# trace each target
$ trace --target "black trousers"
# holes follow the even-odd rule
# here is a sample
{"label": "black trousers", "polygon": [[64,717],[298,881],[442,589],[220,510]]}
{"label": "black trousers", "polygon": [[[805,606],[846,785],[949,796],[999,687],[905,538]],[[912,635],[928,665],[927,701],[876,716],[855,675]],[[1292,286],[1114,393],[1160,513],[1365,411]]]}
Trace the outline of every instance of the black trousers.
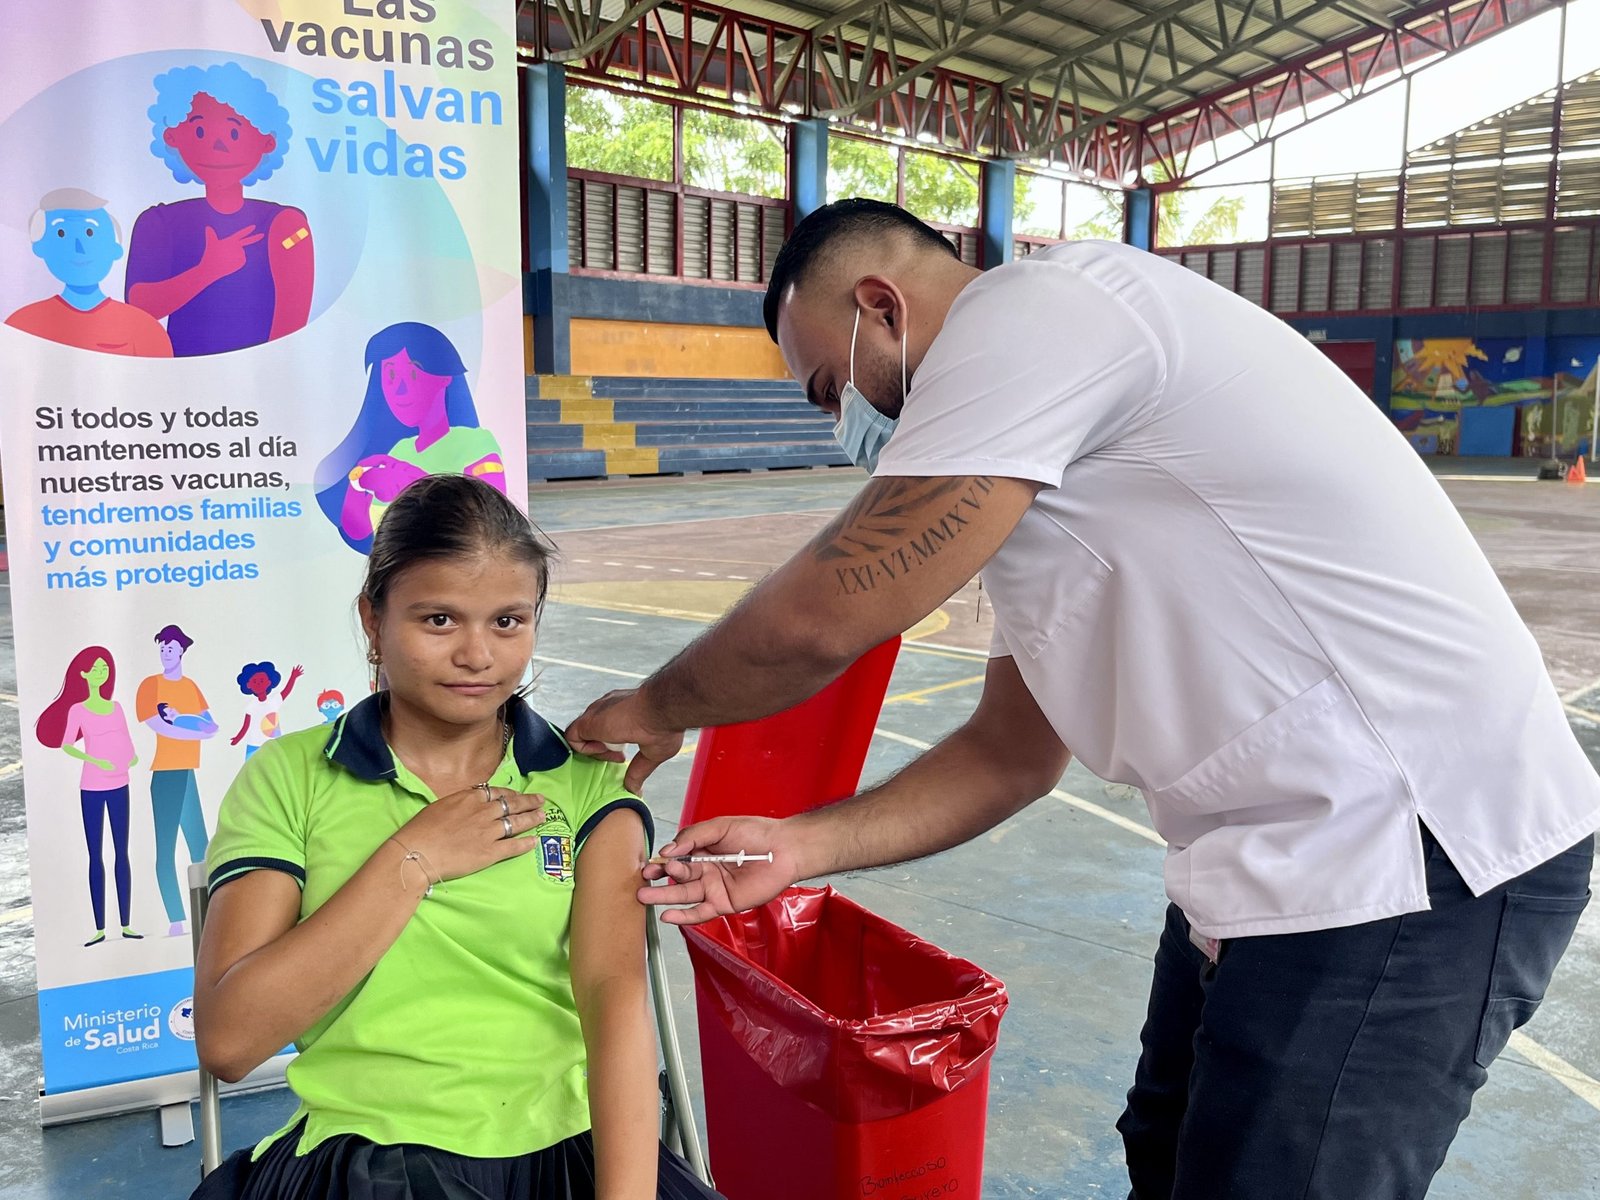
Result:
{"label": "black trousers", "polygon": [[[191,1196],[191,1200],[506,1200],[595,1200],[595,1161],[592,1140],[587,1132],[542,1150],[515,1158],[497,1159],[472,1158],[418,1145],[381,1146],[351,1134],[330,1138],[302,1157],[294,1154],[301,1132],[298,1126],[278,1140],[253,1164],[248,1149],[232,1154]],[[657,1200],[721,1200],[720,1196],[695,1177],[685,1162],[662,1146],[658,1171]]]}
{"label": "black trousers", "polygon": [[1183,913],[1171,906],[1159,947],[1136,1079],[1118,1126],[1125,1143],[1133,1200],[1422,1200],[1494,1059],[1538,1005],[1589,899],[1594,837],[1489,893],[1475,898],[1432,837],[1423,831],[1431,911],[1325,931],[1224,941],[1216,965],[1191,943]]}

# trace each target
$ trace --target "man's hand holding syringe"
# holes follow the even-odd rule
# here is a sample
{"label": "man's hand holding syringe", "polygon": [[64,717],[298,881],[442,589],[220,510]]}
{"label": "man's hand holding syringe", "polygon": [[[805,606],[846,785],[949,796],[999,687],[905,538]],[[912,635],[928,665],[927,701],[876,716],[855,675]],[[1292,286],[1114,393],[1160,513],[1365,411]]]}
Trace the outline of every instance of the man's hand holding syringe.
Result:
{"label": "man's hand holding syringe", "polygon": [[654,884],[641,889],[640,900],[653,905],[681,906],[665,908],[661,918],[671,924],[692,924],[759,906],[814,873],[803,860],[804,822],[798,819],[780,820],[756,817],[719,817],[687,828],[648,862],[643,875]]}

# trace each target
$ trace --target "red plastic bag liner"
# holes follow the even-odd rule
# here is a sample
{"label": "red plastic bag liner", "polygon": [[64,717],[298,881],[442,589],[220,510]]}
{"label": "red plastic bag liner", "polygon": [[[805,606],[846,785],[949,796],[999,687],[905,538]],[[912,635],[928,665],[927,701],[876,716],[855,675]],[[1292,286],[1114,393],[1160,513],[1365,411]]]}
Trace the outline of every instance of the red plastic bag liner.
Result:
{"label": "red plastic bag liner", "polygon": [[1003,983],[984,970],[873,914],[829,888],[793,888],[761,909],[684,929],[695,972],[712,1171],[718,1189],[733,1200],[816,1200],[836,1196],[976,1196],[980,1189],[989,1064],[1008,997]]}
{"label": "red plastic bag liner", "polygon": [[693,760],[680,822],[684,826],[722,815],[785,817],[855,794],[902,639],[894,637],[863,655],[839,677],[813,697],[784,711],[759,720],[703,729]]}

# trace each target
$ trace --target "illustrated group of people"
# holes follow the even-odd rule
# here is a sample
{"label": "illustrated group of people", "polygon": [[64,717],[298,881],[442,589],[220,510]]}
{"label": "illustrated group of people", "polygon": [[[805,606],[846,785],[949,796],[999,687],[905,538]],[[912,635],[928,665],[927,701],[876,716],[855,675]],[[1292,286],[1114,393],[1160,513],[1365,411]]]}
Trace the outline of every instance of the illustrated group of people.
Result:
{"label": "illustrated group of people", "polygon": [[[59,188],[42,195],[27,227],[33,251],[61,288],[57,293],[14,310],[5,324],[49,341],[99,353],[158,358],[225,354],[274,342],[305,327],[311,315],[315,278],[315,242],[304,210],[246,194],[247,189],[272,177],[285,163],[293,139],[289,113],[261,80],[236,63],[174,68],[155,77],[150,147],[180,185],[200,183],[205,194],[144,209],[126,239],[108,200],[79,186]],[[429,473],[462,472],[505,490],[503,461],[494,435],[480,423],[459,351],[439,328],[416,322],[396,322],[373,334],[365,348],[367,387],[349,433],[320,464],[314,481],[320,508],[348,545],[365,553],[381,514],[402,487]],[[102,285],[125,257],[124,300],[107,296]]]}
{"label": "illustrated group of people", "polygon": [[[93,926],[85,947],[107,940],[105,834],[109,827],[120,937],[131,940],[144,938],[132,923],[133,871],[129,848],[131,770],[141,762],[128,716],[116,696],[116,662],[110,650],[97,645],[81,649],[67,665],[58,695],[36,720],[38,741],[80,762],[79,792]],[[161,671],[142,680],[136,692],[134,721],[154,735],[154,751],[148,765],[156,883],[168,921],[167,936],[186,935],[185,886],[181,883],[176,854],[180,834],[189,855],[184,862],[203,862],[209,842],[197,781],[202,744],[222,731],[201,688],[184,670],[184,657],[194,642],[179,625],[169,624],[154,635]],[[246,760],[283,732],[281,710],[304,671],[296,665],[285,680],[271,661],[245,663],[234,680],[243,699],[241,723],[229,744],[243,747]],[[342,693],[329,689],[317,697],[317,708],[329,724],[345,709]]]}
{"label": "illustrated group of people", "polygon": [[[357,601],[374,689],[327,725],[276,737],[277,671],[252,663],[238,681],[259,706],[234,740],[257,738],[206,839],[193,772],[216,723],[181,663],[190,639],[174,626],[157,635],[163,670],[140,686],[136,717],[158,736],[151,786],[162,893],[180,929],[174,839],[206,855],[212,897],[193,984],[197,1053],[211,1072],[238,1080],[294,1042],[288,1079],[300,1105],[283,1128],[226,1161],[195,1197],[685,1200],[716,1195],[658,1143],[656,1052],[646,998],[645,904],[684,924],[763,904],[802,879],[922,857],[980,836],[1052,789],[1074,755],[1100,777],[1141,788],[1166,850],[1167,909],[1121,1131],[1133,1200],[1421,1200],[1493,1062],[1538,1006],[1589,899],[1600,781],[1572,734],[1538,648],[1451,502],[1385,417],[1305,339],[1261,309],[1154,255],[1108,243],[1071,243],[983,273],[962,263],[939,233],[894,205],[840,200],[803,219],[778,255],[766,296],[765,321],[788,366],[868,480],[844,511],[719,622],[636,688],[603,696],[566,725],[539,716],[525,697],[554,551],[506,494],[503,463],[474,414],[459,354],[431,325],[395,324],[366,346],[367,391],[354,429],[318,470],[318,504],[367,564]],[[788,821],[726,817],[678,831],[652,865],[653,821],[639,793],[691,729],[757,719],[815,695],[865,652],[923,620],[981,571],[998,629],[972,718],[886,783]],[[242,293],[271,277],[276,299],[246,310],[257,341],[307,320],[311,245],[302,214],[239,207],[242,188],[287,138],[258,112],[187,81],[157,137],[206,188],[211,213],[142,215],[131,240],[128,298],[182,355],[231,349],[179,316],[234,273]],[[105,929],[101,823],[125,846],[133,747],[108,651],[93,646],[75,659],[38,733],[83,762],[83,810],[98,938]],[[111,223],[103,205],[45,201],[40,257],[70,275]],[[90,261],[61,303],[100,312]],[[160,345],[150,324],[111,308],[133,344]],[[744,851],[772,857],[734,867],[676,858]],[[128,928],[126,850],[115,862],[124,937]]]}

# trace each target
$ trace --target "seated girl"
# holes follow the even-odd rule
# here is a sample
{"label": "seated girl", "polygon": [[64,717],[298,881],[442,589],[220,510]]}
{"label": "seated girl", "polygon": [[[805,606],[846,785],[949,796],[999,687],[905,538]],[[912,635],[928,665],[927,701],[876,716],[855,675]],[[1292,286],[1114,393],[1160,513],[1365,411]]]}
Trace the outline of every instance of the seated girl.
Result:
{"label": "seated girl", "polygon": [[194,1196],[300,1200],[305,1197],[683,1200],[716,1196],[657,1142],[656,1050],[646,986],[645,915],[635,896],[651,830],[649,811],[622,787],[621,767],[580,757],[522,700],[551,554],[513,503],[489,484],[455,474],[425,478],[396,496],[374,541],[358,609],[382,688],[327,726],[281,737],[249,759],[223,803],[209,857],[211,904],[196,968],[195,1017],[199,1059],[223,1080],[238,1080],[293,1041],[300,1051],[287,1073],[301,1104],[287,1126],[213,1172]]}

